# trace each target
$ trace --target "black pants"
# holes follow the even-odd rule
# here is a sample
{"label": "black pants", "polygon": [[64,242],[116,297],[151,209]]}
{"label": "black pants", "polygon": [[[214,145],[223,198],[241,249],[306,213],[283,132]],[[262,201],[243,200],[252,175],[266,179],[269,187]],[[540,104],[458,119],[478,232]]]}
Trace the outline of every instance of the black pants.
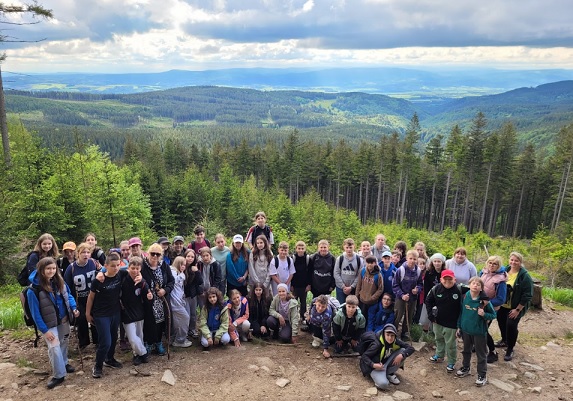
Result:
{"label": "black pants", "polygon": [[284,343],[290,343],[292,339],[292,329],[290,321],[286,321],[284,326],[281,327],[278,319],[270,315],[267,320],[268,327],[273,331],[273,339],[280,339]]}
{"label": "black pants", "polygon": [[90,330],[91,332],[91,339],[93,344],[98,344],[98,335],[97,330],[95,325],[89,325],[86,318],[85,311],[86,313],[87,298],[78,298],[77,303],[77,308],[80,313],[79,317],[75,318],[75,324],[77,331],[78,338],[80,347],[86,346],[90,344]]}
{"label": "black pants", "polygon": [[[251,325],[252,333],[255,337],[268,337],[270,333],[268,329],[268,327],[267,322],[251,321]],[[263,334],[262,332],[261,334],[261,328],[263,325],[267,327],[267,331]]]}
{"label": "black pants", "polygon": [[305,318],[305,314],[307,310],[307,297],[306,286],[304,287],[293,287],[293,291],[295,296],[299,301],[300,309],[300,316],[302,322]]}
{"label": "black pants", "polygon": [[507,351],[512,352],[517,340],[519,331],[518,326],[521,317],[514,319],[509,318],[508,316],[511,310],[502,306],[497,312],[497,319],[502,338],[507,344]]}

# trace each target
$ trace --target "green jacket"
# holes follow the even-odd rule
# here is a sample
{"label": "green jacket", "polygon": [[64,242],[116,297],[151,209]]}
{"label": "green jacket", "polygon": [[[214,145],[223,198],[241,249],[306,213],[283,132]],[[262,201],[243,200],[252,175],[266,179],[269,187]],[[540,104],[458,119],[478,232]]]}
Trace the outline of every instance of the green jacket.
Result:
{"label": "green jacket", "polygon": [[[527,270],[522,266],[512,287],[508,286],[507,293],[508,291],[508,300],[511,295],[511,309],[516,309],[518,305],[524,306],[520,313],[519,318],[521,318],[526,312],[533,296],[533,281]],[[508,272],[510,271],[506,268]]]}
{"label": "green jacket", "polygon": [[[300,316],[299,315],[299,308],[298,301],[292,297],[289,302],[289,319],[292,329],[292,336],[297,336]],[[279,307],[280,299],[278,294],[272,299],[269,311],[269,315],[274,317],[278,319],[280,315],[279,311]]]}
{"label": "green jacket", "polygon": [[486,336],[488,330],[487,321],[494,320],[496,317],[496,313],[489,301],[483,308],[485,313],[484,316],[478,316],[478,308],[482,307],[482,301],[478,299],[473,299],[470,292],[468,292],[463,296],[462,305],[462,309],[458,321],[458,327],[465,333],[469,335],[480,336]]}

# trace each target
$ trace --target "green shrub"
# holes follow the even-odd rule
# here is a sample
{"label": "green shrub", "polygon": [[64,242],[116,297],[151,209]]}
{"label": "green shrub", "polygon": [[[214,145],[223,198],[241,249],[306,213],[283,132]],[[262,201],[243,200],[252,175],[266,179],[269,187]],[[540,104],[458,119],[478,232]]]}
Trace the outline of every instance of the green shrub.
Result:
{"label": "green shrub", "polygon": [[551,299],[553,301],[569,307],[573,307],[573,290],[565,288],[557,288],[544,287],[542,290],[542,295],[547,298]]}

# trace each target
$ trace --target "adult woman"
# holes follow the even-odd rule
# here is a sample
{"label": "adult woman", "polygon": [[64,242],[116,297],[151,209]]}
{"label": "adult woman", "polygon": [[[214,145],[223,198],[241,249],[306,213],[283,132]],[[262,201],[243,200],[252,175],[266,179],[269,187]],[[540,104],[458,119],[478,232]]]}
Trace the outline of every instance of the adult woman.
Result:
{"label": "adult woman", "polygon": [[238,289],[242,296],[247,296],[247,290],[248,265],[249,257],[249,252],[244,244],[242,235],[236,234],[233,238],[233,245],[231,251],[227,256],[226,264],[227,274],[227,291],[229,295],[231,290]]}
{"label": "adult woman", "polygon": [[506,361],[511,361],[514,355],[514,347],[516,343],[518,335],[518,325],[520,320],[526,312],[533,295],[533,282],[531,277],[523,265],[523,256],[517,252],[511,252],[509,260],[509,269],[506,268],[508,274],[507,285],[507,302],[501,306],[497,313],[497,318],[502,338],[495,346],[502,347],[507,346],[506,354],[503,359]]}
{"label": "adult woman", "polygon": [[163,249],[161,245],[154,243],[148,249],[148,257],[144,258],[141,274],[154,294],[153,300],[149,305],[145,304],[144,335],[144,340],[148,353],[151,352],[153,347],[160,356],[165,355],[165,349],[161,340],[163,334],[169,326],[169,296],[174,287],[174,278],[169,267],[161,258],[163,254]]}
{"label": "adult woman", "polygon": [[[480,276],[484,283],[484,290],[496,312],[500,309],[502,304],[506,302],[507,288],[507,274],[504,267],[502,266],[500,256],[492,255],[487,259],[486,264],[480,273]],[[487,344],[489,352],[487,358],[487,363],[492,363],[498,360],[498,356],[495,350],[494,340],[488,331],[487,336]],[[491,321],[487,324],[489,329]]]}
{"label": "adult woman", "polygon": [[469,279],[472,277],[477,276],[477,270],[474,264],[467,259],[467,252],[465,248],[459,246],[454,252],[454,257],[446,261],[445,269],[451,270],[455,273],[456,282],[459,284],[468,284]]}

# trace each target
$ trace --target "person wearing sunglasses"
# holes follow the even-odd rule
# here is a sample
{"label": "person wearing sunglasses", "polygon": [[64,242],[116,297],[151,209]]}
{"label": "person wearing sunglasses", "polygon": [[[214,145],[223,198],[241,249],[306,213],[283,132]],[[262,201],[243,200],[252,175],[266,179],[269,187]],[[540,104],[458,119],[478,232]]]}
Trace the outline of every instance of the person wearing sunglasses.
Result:
{"label": "person wearing sunglasses", "polygon": [[145,305],[144,332],[144,340],[148,353],[153,352],[161,356],[165,355],[166,351],[162,341],[163,334],[168,332],[169,324],[169,308],[170,294],[174,287],[174,278],[168,265],[162,258],[163,252],[162,245],[155,243],[148,248],[148,256],[143,259],[141,274],[147,283],[153,294],[153,301]]}
{"label": "person wearing sunglasses", "polygon": [[[484,290],[496,313],[506,301],[507,291],[507,285],[508,275],[505,268],[502,265],[502,260],[500,256],[493,255],[488,258],[484,267],[480,272],[480,276],[484,283]],[[498,355],[495,349],[494,340],[488,331],[487,336],[487,342],[488,350],[487,363],[495,363],[498,359]],[[491,324],[492,321],[488,321],[488,329]]]}

